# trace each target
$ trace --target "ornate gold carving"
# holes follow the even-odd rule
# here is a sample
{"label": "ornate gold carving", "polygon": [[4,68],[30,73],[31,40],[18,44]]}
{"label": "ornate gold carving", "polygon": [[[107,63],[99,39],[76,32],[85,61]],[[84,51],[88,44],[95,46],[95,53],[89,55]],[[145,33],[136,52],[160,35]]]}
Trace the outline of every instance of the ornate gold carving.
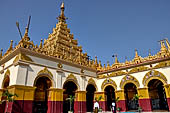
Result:
{"label": "ornate gold carving", "polygon": [[140,66],[138,67],[133,68],[129,71],[129,75],[131,73],[141,72],[139,71],[145,71],[149,69],[149,68],[144,66]]}
{"label": "ornate gold carving", "polygon": [[107,78],[107,76],[103,74],[101,75],[96,76],[101,79],[103,78]]}
{"label": "ornate gold carving", "polygon": [[82,69],[81,68],[80,73],[84,74],[84,69]]}
{"label": "ornate gold carving", "polygon": [[108,76],[111,77],[123,75],[127,74],[125,73],[127,72],[119,71],[114,71],[116,72],[113,72]]}
{"label": "ornate gold carving", "polygon": [[29,57],[26,55],[22,53],[19,53],[14,60],[13,63],[15,63],[20,60],[32,62],[34,61]]}
{"label": "ornate gold carving", "polygon": [[110,79],[105,79],[102,84],[101,87],[101,88],[104,92],[104,88],[109,85],[113,86],[115,90],[117,90],[117,86],[115,82],[114,80],[113,82],[113,80],[109,78]]}
{"label": "ornate gold carving", "polygon": [[53,75],[47,68],[46,66],[44,69],[38,72],[38,75],[48,75],[52,77],[53,77]]}
{"label": "ornate gold carving", "polygon": [[167,79],[161,72],[154,70],[152,70],[148,72],[144,77],[142,82],[144,86],[147,86],[150,80],[153,79],[157,79],[163,82],[165,86],[166,83],[167,85]]}
{"label": "ornate gold carving", "polygon": [[96,89],[97,92],[97,87],[96,83],[93,78],[91,78],[88,80],[88,84],[90,84],[94,85],[94,86]]}
{"label": "ornate gold carving", "polygon": [[120,88],[123,89],[124,89],[124,86],[128,83],[133,83],[137,86],[135,87],[139,87],[140,85],[137,79],[134,77],[130,75],[125,75],[127,76],[123,77],[120,83]]}
{"label": "ornate gold carving", "polygon": [[165,62],[161,62],[157,64],[157,65],[152,68],[156,69],[154,68],[160,68],[170,66],[170,61],[163,61]]}
{"label": "ornate gold carving", "polygon": [[60,63],[57,64],[58,68],[62,69],[63,67],[64,66]]}
{"label": "ornate gold carving", "polygon": [[72,74],[68,75],[68,77],[66,79],[66,81],[75,81],[73,82],[78,83],[77,78]]}

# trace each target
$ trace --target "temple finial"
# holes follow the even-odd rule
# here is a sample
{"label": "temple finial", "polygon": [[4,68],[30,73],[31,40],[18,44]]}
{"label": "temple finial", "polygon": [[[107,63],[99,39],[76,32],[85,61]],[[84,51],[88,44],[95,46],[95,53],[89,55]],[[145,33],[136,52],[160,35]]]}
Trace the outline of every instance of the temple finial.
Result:
{"label": "temple finial", "polygon": [[168,49],[170,52],[170,45],[168,39],[169,38],[165,38]]}
{"label": "temple finial", "polygon": [[64,3],[63,1],[60,8],[61,10],[60,16],[57,18],[59,21],[59,22],[63,22],[66,23],[66,19],[67,19],[64,14],[65,6],[64,8]]}
{"label": "temple finial", "polygon": [[39,48],[43,48],[42,47],[43,43],[42,45],[43,40],[42,38],[40,44]]}
{"label": "temple finial", "polygon": [[97,56],[95,56],[95,65],[98,66]]}
{"label": "temple finial", "polygon": [[0,58],[1,59],[2,58],[2,54],[3,50],[1,47]]}
{"label": "temple finial", "polygon": [[138,52],[136,48],[135,49],[135,58],[139,57],[138,54]]}
{"label": "temple finial", "polygon": [[149,49],[149,56],[151,56],[151,49]]}
{"label": "temple finial", "polygon": [[12,50],[13,48],[13,40],[11,40],[10,46],[8,50]]}
{"label": "temple finial", "polygon": [[115,57],[115,64],[119,63],[117,56],[116,54]]}

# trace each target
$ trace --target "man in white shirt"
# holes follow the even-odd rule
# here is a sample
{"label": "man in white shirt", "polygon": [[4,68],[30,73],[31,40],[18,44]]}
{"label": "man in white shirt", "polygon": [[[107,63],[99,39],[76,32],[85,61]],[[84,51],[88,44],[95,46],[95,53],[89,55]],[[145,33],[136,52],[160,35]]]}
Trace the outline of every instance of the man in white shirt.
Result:
{"label": "man in white shirt", "polygon": [[117,113],[116,112],[115,106],[116,106],[115,102],[112,102],[112,107],[113,113]]}
{"label": "man in white shirt", "polygon": [[94,111],[95,109],[94,113],[98,113],[99,105],[100,104],[96,101],[94,104]]}

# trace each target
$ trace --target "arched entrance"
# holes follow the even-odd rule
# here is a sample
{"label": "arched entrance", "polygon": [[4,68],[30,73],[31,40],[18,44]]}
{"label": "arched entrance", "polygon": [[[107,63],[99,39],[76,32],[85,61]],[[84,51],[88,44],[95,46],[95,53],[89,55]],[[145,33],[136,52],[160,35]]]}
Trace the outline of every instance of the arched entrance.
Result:
{"label": "arched entrance", "polygon": [[[2,88],[4,89],[3,92],[5,92],[6,91],[8,86],[9,86],[10,79],[8,75],[6,76],[5,77],[2,84]],[[6,102],[2,102],[4,103],[0,104],[0,113],[2,112],[3,113],[5,112],[5,107],[6,109],[5,105],[6,107]],[[2,96],[1,99],[2,100],[4,100],[6,98]]]}
{"label": "arched entrance", "polygon": [[47,113],[48,105],[48,89],[52,86],[52,82],[51,81],[48,77],[44,76],[41,76],[43,77],[39,77],[36,81],[35,84],[36,88],[34,98],[34,103],[33,112],[36,113]]}
{"label": "arched entrance", "polygon": [[112,102],[115,102],[115,88],[114,90],[113,86],[109,85],[107,86],[106,86],[104,90],[106,97],[106,109],[107,111],[111,111],[112,106]]}
{"label": "arched entrance", "polygon": [[94,94],[96,90],[95,86],[91,84],[88,84],[86,90],[87,91],[86,96],[86,104],[87,112],[93,112],[93,106]]}
{"label": "arched entrance", "polygon": [[[68,113],[68,112],[70,109],[70,104],[69,100],[66,99],[69,98],[70,95],[75,96],[75,91],[78,89],[76,84],[72,81],[68,81],[64,84],[63,89],[64,89],[63,96],[63,113]],[[72,108],[73,111],[74,109],[74,101],[71,108]]]}
{"label": "arched entrance", "polygon": [[132,83],[127,83],[124,87],[124,91],[125,95],[126,103],[127,110],[137,110],[139,105],[138,102],[139,101],[133,100],[133,98],[137,93],[137,89],[136,85],[135,85]]}
{"label": "arched entrance", "polygon": [[156,79],[153,79],[149,81],[148,86],[149,95],[151,99],[152,110],[168,110],[168,106],[166,96],[165,90],[163,84],[160,80]]}

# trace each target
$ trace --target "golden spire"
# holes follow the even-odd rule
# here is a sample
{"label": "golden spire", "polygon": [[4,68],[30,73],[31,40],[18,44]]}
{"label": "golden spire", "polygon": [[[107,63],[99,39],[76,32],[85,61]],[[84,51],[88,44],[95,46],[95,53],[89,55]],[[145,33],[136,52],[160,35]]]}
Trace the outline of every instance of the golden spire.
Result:
{"label": "golden spire", "polygon": [[115,64],[119,63],[117,56],[116,54],[115,57]]}
{"label": "golden spire", "polygon": [[65,6],[64,8],[64,3],[63,1],[60,8],[61,10],[61,12],[58,18],[56,18],[60,21],[58,22],[62,22],[66,23],[66,19],[67,19],[64,14]]}
{"label": "golden spire", "polygon": [[161,47],[161,52],[165,53],[164,52],[166,53],[167,49],[165,45],[164,40],[162,40],[160,41]]}
{"label": "golden spire", "polygon": [[42,42],[43,42],[42,38],[39,46],[40,50],[41,49],[43,45]]}
{"label": "golden spire", "polygon": [[151,56],[151,49],[149,49],[149,56]]}
{"label": "golden spire", "polygon": [[3,50],[1,47],[0,58],[1,59],[2,58],[2,54]]}
{"label": "golden spire", "polygon": [[139,57],[138,54],[138,52],[136,48],[135,49],[135,58]]}
{"label": "golden spire", "polygon": [[110,65],[108,60],[107,63],[107,69],[110,69]]}
{"label": "golden spire", "polygon": [[95,56],[95,64],[97,68],[98,65],[97,56]]}
{"label": "golden spire", "polygon": [[99,65],[98,66],[100,70],[102,68],[101,61],[100,59],[99,61]]}
{"label": "golden spire", "polygon": [[164,39],[166,40],[166,42],[169,52],[170,50],[170,45],[168,39],[169,38]]}

